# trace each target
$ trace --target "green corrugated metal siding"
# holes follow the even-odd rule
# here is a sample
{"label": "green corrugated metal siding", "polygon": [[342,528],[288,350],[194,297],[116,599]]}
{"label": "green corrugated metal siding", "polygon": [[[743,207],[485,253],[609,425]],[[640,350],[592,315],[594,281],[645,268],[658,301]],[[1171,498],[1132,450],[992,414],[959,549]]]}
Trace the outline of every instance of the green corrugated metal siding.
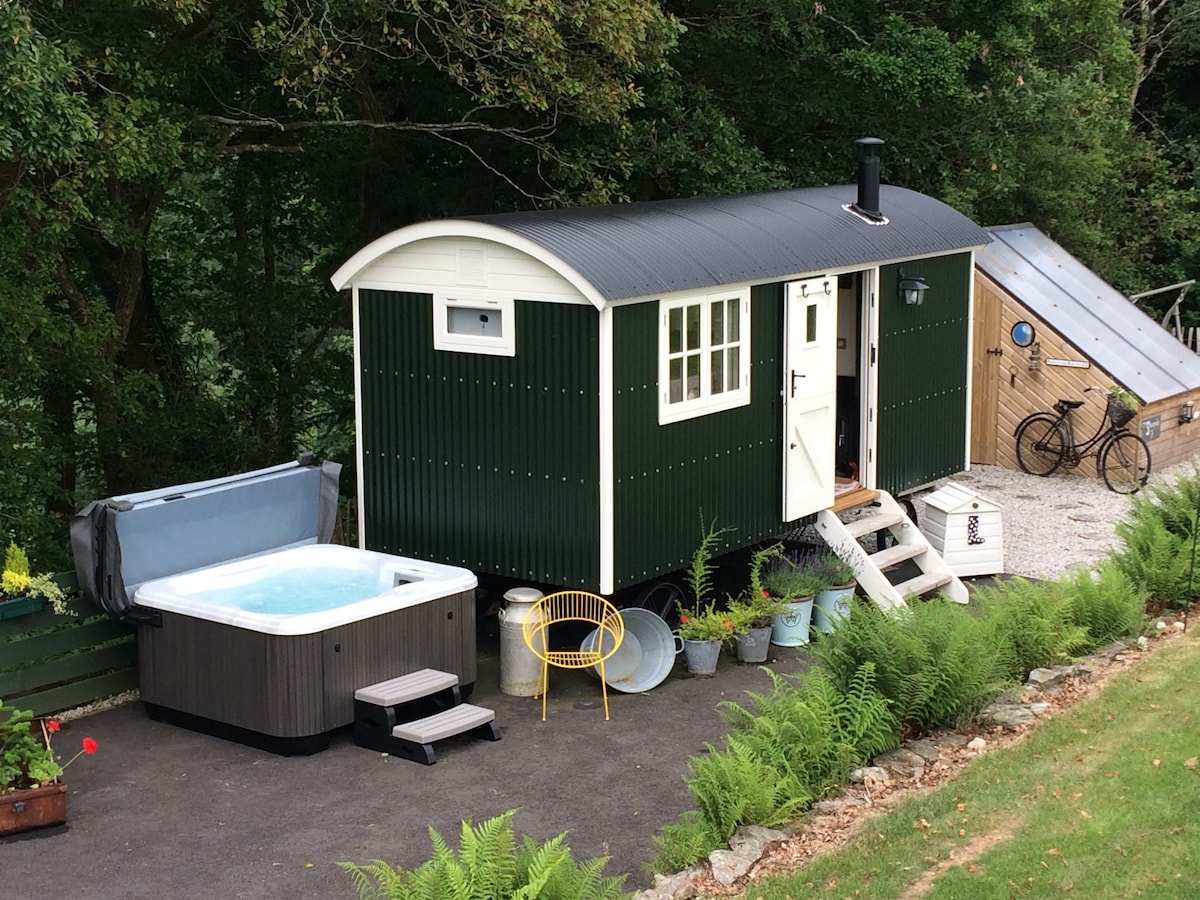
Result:
{"label": "green corrugated metal siding", "polygon": [[433,350],[431,296],[424,294],[362,290],[359,296],[359,317],[365,538],[370,549],[461,565],[474,571],[566,586],[598,587],[598,315],[592,307],[516,301],[517,353],[513,358]]}
{"label": "green corrugated metal siding", "polygon": [[779,392],[782,313],[782,286],[774,284],[752,290],[752,405],[660,427],[657,421],[658,303],[648,303],[615,308],[615,579],[617,588],[631,586],[684,567],[701,539],[703,525],[713,521],[737,529],[726,536],[727,547],[745,546],[779,532],[781,511],[781,469]]}
{"label": "green corrugated metal siding", "polygon": [[[967,368],[969,333],[970,254],[961,254],[881,267],[879,295],[878,456],[878,486],[892,493],[900,493],[963,470],[965,463],[967,408]],[[897,295],[898,273],[902,267],[909,276],[922,276],[930,287],[921,306],[906,307]]]}

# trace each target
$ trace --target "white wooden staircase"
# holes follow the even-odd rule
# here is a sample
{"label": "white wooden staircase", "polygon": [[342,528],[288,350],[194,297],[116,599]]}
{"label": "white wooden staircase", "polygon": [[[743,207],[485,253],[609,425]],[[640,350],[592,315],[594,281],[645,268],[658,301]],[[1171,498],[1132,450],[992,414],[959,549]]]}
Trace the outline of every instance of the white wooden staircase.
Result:
{"label": "white wooden staircase", "polygon": [[[906,605],[906,597],[922,595],[937,591],[952,601],[966,604],[969,598],[967,589],[909,517],[902,506],[887,492],[856,488],[840,493],[833,506],[818,513],[816,527],[819,534],[840,558],[854,568],[858,583],[877,605],[885,611]],[[871,552],[862,545],[862,540],[881,531],[889,532],[895,542],[884,549]],[[886,571],[907,562],[914,564],[920,573],[896,584],[890,580]]]}

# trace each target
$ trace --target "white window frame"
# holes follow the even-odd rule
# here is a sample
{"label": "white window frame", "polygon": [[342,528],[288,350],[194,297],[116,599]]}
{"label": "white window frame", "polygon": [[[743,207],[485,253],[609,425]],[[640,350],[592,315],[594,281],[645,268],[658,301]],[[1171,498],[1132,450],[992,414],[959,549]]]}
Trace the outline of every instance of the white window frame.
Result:
{"label": "white window frame", "polygon": [[[433,325],[435,349],[445,351],[514,357],[516,350],[515,302],[512,297],[489,297],[465,295],[452,296],[435,294],[433,298]],[[449,324],[451,311],[456,309],[478,310],[480,314],[497,315],[500,319],[500,331],[499,335],[467,334],[451,331]]]}
{"label": "white window frame", "polygon": [[[686,420],[750,404],[751,312],[750,292],[748,287],[726,291],[659,301],[658,381],[659,389],[658,417],[660,425]],[[670,394],[670,373],[672,359],[682,359],[686,374],[686,357],[698,353],[700,362],[699,394],[672,402]],[[673,310],[682,309],[686,331],[686,307],[700,306],[699,347],[687,347],[685,336],[683,348],[673,354],[670,345],[670,317]],[[717,393],[711,391],[712,353],[717,348],[726,349],[738,347],[738,388]],[[739,312],[738,340],[714,344],[711,339],[711,311],[713,302],[737,300]]]}

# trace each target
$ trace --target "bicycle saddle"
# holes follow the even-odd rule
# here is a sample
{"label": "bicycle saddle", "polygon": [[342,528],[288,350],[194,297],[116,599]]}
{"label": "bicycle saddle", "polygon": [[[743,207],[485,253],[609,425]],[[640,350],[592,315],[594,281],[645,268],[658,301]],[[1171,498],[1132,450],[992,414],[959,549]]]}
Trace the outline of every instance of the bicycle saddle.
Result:
{"label": "bicycle saddle", "polygon": [[1082,407],[1085,401],[1061,399],[1057,402],[1059,406],[1069,409],[1076,409]]}

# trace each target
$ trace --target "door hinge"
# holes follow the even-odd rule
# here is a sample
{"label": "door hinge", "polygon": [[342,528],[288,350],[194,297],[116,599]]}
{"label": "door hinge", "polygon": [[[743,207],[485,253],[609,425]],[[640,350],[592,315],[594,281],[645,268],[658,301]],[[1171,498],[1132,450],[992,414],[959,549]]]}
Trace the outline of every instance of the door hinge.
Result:
{"label": "door hinge", "polygon": [[869,361],[869,365],[875,365],[876,361],[876,349],[875,345],[870,345]]}
{"label": "door hinge", "polygon": [[987,348],[986,353],[989,355],[1003,356],[1003,347],[995,347],[993,348]]}

